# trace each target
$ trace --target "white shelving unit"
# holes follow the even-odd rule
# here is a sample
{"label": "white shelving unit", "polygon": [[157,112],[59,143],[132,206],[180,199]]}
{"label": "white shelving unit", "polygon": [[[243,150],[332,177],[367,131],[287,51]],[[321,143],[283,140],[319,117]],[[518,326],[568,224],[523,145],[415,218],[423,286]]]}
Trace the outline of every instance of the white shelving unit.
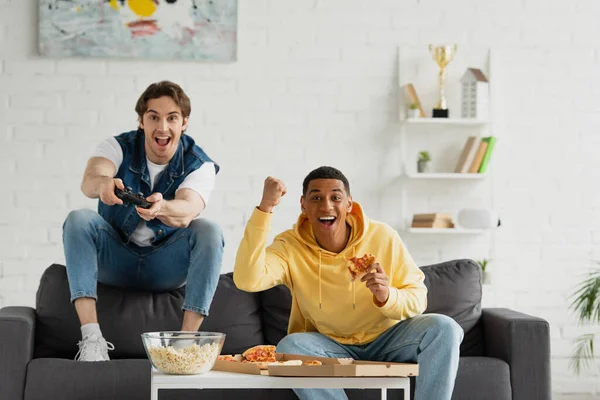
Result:
{"label": "white shelving unit", "polygon": [[488,174],[482,173],[483,174],[475,173],[429,173],[407,172],[406,175],[409,179],[420,180],[482,180],[486,178]]}
{"label": "white shelving unit", "polygon": [[487,232],[487,230],[475,229],[453,228],[413,228],[411,227],[406,230],[412,234],[432,234],[455,235],[466,235],[479,234]]}
{"label": "white shelving unit", "polygon": [[488,124],[488,121],[475,119],[451,118],[416,118],[412,119],[404,119],[400,122],[404,124],[423,125],[431,124],[434,125],[455,125],[478,126],[484,126]]}
{"label": "white shelving unit", "polygon": [[[431,93],[437,91],[437,81],[434,74],[437,70],[427,51],[398,48],[399,104],[399,127],[403,177],[401,183],[402,220],[403,224],[400,228],[403,232],[416,235],[479,235],[490,231],[475,229],[465,229],[458,226],[454,228],[411,228],[411,221],[416,208],[413,203],[408,207],[413,182],[431,182],[430,185],[443,185],[444,191],[455,190],[460,193],[462,186],[469,188],[488,178],[488,173],[454,173],[454,167],[450,165],[448,154],[449,148],[462,148],[466,136],[491,136],[491,120],[455,118],[406,118],[406,99],[404,91],[404,84],[421,82],[421,87],[417,86],[417,94],[421,95],[419,88],[423,89],[423,84],[432,86],[424,88],[423,92],[430,97],[426,100],[420,96],[420,100],[427,113],[432,104]],[[446,154],[444,166],[439,172],[417,173],[416,168],[416,155],[418,151],[429,150],[431,142],[432,146],[439,145],[438,149]],[[451,110],[450,115],[460,115],[460,101],[449,102]],[[422,148],[416,148],[410,144],[420,134],[424,135],[420,139]],[[421,209],[415,212],[446,212],[451,211],[446,209]],[[446,94],[451,93],[446,80]],[[482,208],[490,205],[481,203]],[[429,78],[423,80],[423,74]],[[425,141],[424,137],[429,138],[429,142]],[[488,53],[488,62],[491,57]],[[490,119],[492,114],[490,108]]]}

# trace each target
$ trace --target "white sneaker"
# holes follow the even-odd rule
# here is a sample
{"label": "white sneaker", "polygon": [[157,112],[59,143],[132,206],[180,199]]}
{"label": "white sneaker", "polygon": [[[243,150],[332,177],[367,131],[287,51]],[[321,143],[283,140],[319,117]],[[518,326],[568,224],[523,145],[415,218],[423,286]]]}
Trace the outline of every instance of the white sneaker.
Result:
{"label": "white sneaker", "polygon": [[75,361],[86,361],[90,362],[97,361],[109,361],[108,350],[114,350],[114,346],[112,343],[108,342],[102,337],[98,337],[92,333],[91,335],[85,336],[82,341],[78,342],[79,350],[75,357]]}

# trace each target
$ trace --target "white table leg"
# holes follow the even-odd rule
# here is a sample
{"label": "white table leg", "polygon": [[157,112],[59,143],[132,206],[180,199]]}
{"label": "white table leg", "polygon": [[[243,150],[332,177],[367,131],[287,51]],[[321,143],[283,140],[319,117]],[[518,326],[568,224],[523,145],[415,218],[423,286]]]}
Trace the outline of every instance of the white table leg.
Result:
{"label": "white table leg", "polygon": [[386,388],[382,388],[381,391],[381,400],[387,400],[387,390]]}
{"label": "white table leg", "polygon": [[151,387],[151,400],[158,400],[158,388],[156,388],[153,384]]}
{"label": "white table leg", "polygon": [[405,385],[403,389],[404,395],[404,400],[410,400],[410,381],[408,378],[405,383]]}

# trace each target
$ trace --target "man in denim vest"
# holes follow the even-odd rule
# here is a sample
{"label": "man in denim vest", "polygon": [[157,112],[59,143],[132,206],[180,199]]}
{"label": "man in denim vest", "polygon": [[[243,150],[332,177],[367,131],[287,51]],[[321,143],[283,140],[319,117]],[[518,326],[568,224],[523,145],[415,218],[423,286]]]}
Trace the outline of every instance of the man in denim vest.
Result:
{"label": "man in denim vest", "polygon": [[[123,288],[157,291],[167,291],[183,286],[187,281],[182,331],[197,331],[208,312],[219,279],[224,245],[222,231],[218,225],[198,217],[206,207],[219,168],[191,138],[184,134],[191,110],[190,100],[180,87],[172,82],[163,81],[149,86],[139,99],[135,108],[138,115],[139,129],[112,137],[101,143],[87,164],[81,188],[86,197],[99,199],[98,213],[87,209],[72,211],[63,225],[63,240],[71,298],[81,323],[82,337],[76,359],[83,361],[108,361],[108,350],[114,348],[102,336],[96,314],[97,282]],[[124,202],[115,195],[115,188],[123,189],[128,186],[133,193],[141,193],[152,206],[146,209]]]}

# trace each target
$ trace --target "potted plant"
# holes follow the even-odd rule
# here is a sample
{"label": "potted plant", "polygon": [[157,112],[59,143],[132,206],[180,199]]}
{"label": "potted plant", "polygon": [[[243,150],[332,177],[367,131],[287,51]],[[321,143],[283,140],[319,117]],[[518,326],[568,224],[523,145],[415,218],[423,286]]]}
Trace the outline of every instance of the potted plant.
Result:
{"label": "potted plant", "polygon": [[408,118],[410,119],[419,118],[420,116],[420,111],[417,103],[412,103],[409,105],[408,114]]}
{"label": "potted plant", "polygon": [[[600,267],[590,273],[583,282],[578,285],[575,291],[571,296],[573,300],[570,306],[577,314],[580,325],[596,325],[600,324]],[[588,333],[580,336],[576,339],[575,346],[571,359],[570,367],[577,375],[584,368],[588,368],[594,359],[594,344],[596,333]]]}
{"label": "potted plant", "polygon": [[417,165],[417,170],[420,174],[421,173],[429,172],[429,163],[431,159],[428,151],[420,151],[419,154]]}
{"label": "potted plant", "polygon": [[487,269],[487,264],[488,266],[489,260],[487,259],[481,259],[483,260],[478,260],[477,262],[480,266],[482,270],[482,283],[485,284],[490,284],[491,282],[491,277],[490,273]]}

